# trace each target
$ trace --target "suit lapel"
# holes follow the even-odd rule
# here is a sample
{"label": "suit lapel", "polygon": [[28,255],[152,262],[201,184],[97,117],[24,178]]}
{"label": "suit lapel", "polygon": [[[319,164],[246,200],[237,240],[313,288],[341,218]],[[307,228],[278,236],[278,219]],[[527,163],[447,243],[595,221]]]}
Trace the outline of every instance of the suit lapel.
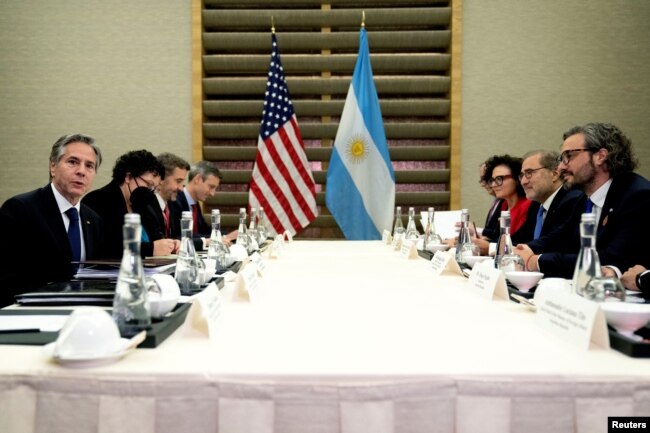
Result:
{"label": "suit lapel", "polygon": [[50,185],[46,186],[40,190],[41,198],[44,204],[43,209],[45,220],[55,240],[57,245],[59,245],[62,251],[66,251],[71,256],[72,254],[66,229],[57,203]]}
{"label": "suit lapel", "polygon": [[94,239],[95,227],[97,223],[94,219],[90,217],[86,207],[82,203],[80,215],[86,253],[86,259],[94,257],[95,253],[93,246],[96,244],[96,240]]}

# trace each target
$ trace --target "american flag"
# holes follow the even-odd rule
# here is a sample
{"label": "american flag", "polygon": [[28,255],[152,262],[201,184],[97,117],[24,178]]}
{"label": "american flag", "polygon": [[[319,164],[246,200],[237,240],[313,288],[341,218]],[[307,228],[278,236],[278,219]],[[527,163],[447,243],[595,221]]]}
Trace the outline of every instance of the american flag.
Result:
{"label": "american flag", "polygon": [[264,102],[260,132],[258,139],[258,151],[250,185],[249,202],[251,207],[263,207],[272,228],[278,234],[288,231],[294,235],[316,218],[318,213],[315,196],[315,184],[304,149],[304,145],[293,108],[280,58],[276,35],[272,33],[272,51]]}

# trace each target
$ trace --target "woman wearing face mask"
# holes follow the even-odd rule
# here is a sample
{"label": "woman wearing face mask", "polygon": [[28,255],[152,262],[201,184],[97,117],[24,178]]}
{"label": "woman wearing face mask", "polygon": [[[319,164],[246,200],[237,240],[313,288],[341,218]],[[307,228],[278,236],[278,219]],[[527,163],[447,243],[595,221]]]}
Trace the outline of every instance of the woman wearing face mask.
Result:
{"label": "woman wearing face mask", "polygon": [[101,188],[90,193],[83,199],[83,203],[90,207],[101,216],[104,223],[104,231],[105,257],[114,259],[121,258],[123,253],[122,230],[125,213],[140,212],[143,226],[143,237],[141,243],[141,253],[143,257],[166,255],[172,254],[177,249],[178,241],[163,238],[161,229],[157,225],[155,212],[161,212],[159,207],[151,207],[151,199],[155,200],[153,192],[165,173],[164,168],[153,154],[145,150],[129,151],[119,157],[114,165],[111,182]]}

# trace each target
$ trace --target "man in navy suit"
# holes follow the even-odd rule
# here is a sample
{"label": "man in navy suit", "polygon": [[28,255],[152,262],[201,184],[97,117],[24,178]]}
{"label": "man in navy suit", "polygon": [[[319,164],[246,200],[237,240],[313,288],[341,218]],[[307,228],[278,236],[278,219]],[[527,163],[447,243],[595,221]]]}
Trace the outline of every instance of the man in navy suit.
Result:
{"label": "man in navy suit", "polygon": [[[577,206],[577,213],[588,211],[595,212],[598,223],[596,245],[601,264],[608,266],[604,270],[605,275],[621,275],[621,270],[625,270],[637,263],[647,263],[650,259],[650,249],[634,247],[638,245],[648,246],[650,238],[645,219],[650,213],[650,181],[632,171],[638,166],[629,138],[615,125],[603,123],[592,123],[572,128],[565,133],[561,151],[559,168],[567,185],[581,189],[586,195],[584,207]],[[526,246],[520,244],[516,250],[523,258],[529,270],[539,270],[547,276],[572,277],[579,249],[579,226],[570,221],[561,229],[530,243]]]}
{"label": "man in navy suit", "polygon": [[[0,209],[0,226],[4,232],[3,239],[4,246],[0,250],[0,306],[12,304],[14,295],[32,288],[43,286],[49,282],[69,281],[72,277],[76,267],[70,262],[96,258],[102,255],[102,221],[94,211],[80,203],[80,199],[90,188],[102,159],[100,148],[96,146],[93,138],[82,134],[62,136],[52,147],[49,165],[50,183],[43,187],[8,199]],[[76,232],[74,239],[69,232]]]}
{"label": "man in navy suit", "polygon": [[[216,166],[210,162],[206,161],[200,161],[189,170],[188,182],[185,188],[177,194],[176,202],[169,202],[176,206],[176,212],[171,212],[180,216],[181,212],[190,210],[193,214],[193,230],[197,249],[202,249],[207,246],[209,237],[211,233],[211,224],[208,224],[204,218],[200,203],[215,195],[218,187],[222,178],[222,174]],[[180,219],[175,217],[172,223],[172,237],[180,237]]]}
{"label": "man in navy suit", "polygon": [[[540,203],[536,220],[534,235],[534,240],[546,235],[560,227],[576,214],[576,206],[583,203],[583,193],[576,189],[568,189],[564,187],[564,182],[558,167],[559,154],[553,151],[537,150],[526,153],[523,158],[520,180],[528,199]],[[575,225],[579,221],[574,221]]]}

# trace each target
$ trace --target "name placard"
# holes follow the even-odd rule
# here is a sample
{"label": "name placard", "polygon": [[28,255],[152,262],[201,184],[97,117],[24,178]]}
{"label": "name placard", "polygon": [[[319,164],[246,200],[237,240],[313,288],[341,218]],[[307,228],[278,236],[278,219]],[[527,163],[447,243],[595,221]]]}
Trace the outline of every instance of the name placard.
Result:
{"label": "name placard", "polygon": [[462,271],[458,264],[455,260],[453,255],[449,252],[437,251],[434,255],[431,260],[431,264],[435,275],[437,276],[441,275],[444,271],[447,271],[455,274],[462,275]]}
{"label": "name placard", "polygon": [[406,240],[402,241],[402,244],[400,250],[400,255],[405,258],[409,259],[418,258],[417,247],[417,240],[412,239],[410,240]]}
{"label": "name placard", "polygon": [[469,279],[470,287],[477,293],[489,300],[491,300],[495,297],[508,300],[509,298],[507,287],[504,275],[501,271],[488,264],[477,263],[472,270]]}
{"label": "name placard", "polygon": [[392,242],[392,237],[391,233],[387,230],[383,230],[382,235],[382,243],[390,245]]}
{"label": "name placard", "polygon": [[208,285],[206,289],[196,295],[192,299],[192,305],[185,319],[183,336],[192,338],[196,337],[214,339],[219,320],[222,314],[223,308],[223,303],[218,288],[214,282]]}
{"label": "name placard", "polygon": [[236,283],[236,296],[238,299],[247,300],[251,302],[254,302],[258,295],[259,281],[257,274],[257,268],[254,263],[250,263],[240,270]]}
{"label": "name placard", "polygon": [[282,235],[277,235],[275,239],[273,240],[269,246],[266,251],[267,257],[270,259],[276,259],[279,257],[281,249],[283,244]]}
{"label": "name placard", "polygon": [[266,268],[266,265],[261,255],[258,252],[254,252],[250,257],[252,261],[255,265],[257,269],[257,272],[260,277],[262,277],[264,272]]}
{"label": "name placard", "polygon": [[538,307],[535,319],[538,325],[570,344],[576,345],[586,350],[592,342],[600,346],[609,348],[609,337],[604,314],[597,303],[574,294],[542,287],[538,287],[535,296],[535,303]]}
{"label": "name placard", "polygon": [[403,233],[402,235],[397,234],[399,235],[394,236],[392,240],[392,246],[396,251],[399,250],[400,250],[404,237]]}

